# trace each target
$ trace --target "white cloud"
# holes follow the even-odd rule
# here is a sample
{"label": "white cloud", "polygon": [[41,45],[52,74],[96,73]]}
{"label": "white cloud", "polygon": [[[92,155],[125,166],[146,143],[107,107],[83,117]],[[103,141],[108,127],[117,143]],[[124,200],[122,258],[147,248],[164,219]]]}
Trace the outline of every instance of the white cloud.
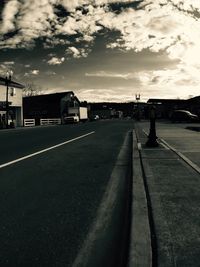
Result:
{"label": "white cloud", "polygon": [[141,71],[135,74],[140,82],[140,87],[142,98],[146,95],[149,97],[170,97],[177,98],[175,97],[187,98],[188,94],[199,95],[199,86],[200,80],[199,73],[197,69],[186,66],[183,64],[179,64],[176,68],[172,69],[168,69],[149,71]]}
{"label": "white cloud", "polygon": [[68,35],[73,35],[77,33],[77,28],[78,30],[76,23],[76,19],[72,17],[68,17],[68,18],[64,24],[62,25],[57,25],[58,33],[60,33]]}
{"label": "white cloud", "polygon": [[82,5],[87,4],[88,4],[89,1],[85,0],[69,0],[71,1],[67,0],[60,0],[62,1],[58,1],[65,7],[65,9],[72,12],[75,11],[76,8]]}
{"label": "white cloud", "polygon": [[87,51],[83,48],[76,49],[78,48],[75,47],[68,47],[67,52],[66,50],[67,54],[72,54],[74,58],[76,58],[87,57],[89,50]]}
{"label": "white cloud", "polygon": [[22,3],[16,0],[12,0],[7,2],[3,11],[3,17],[2,15],[3,20],[2,25],[1,32],[5,34],[16,29],[18,33],[9,39],[5,39],[3,43],[2,47],[8,47],[12,48],[19,47],[27,47],[34,44],[34,40],[39,37],[46,36],[51,36],[52,31],[50,22],[56,23],[56,16],[54,13],[53,5],[57,1],[51,0],[44,0],[40,1],[34,0],[27,0]]}
{"label": "white cloud", "polygon": [[70,43],[70,41],[65,39],[58,38],[51,36],[53,37],[48,37],[46,40],[46,42],[44,42],[43,47],[48,49],[49,48],[53,48],[58,45],[62,45],[62,46],[71,44]]}
{"label": "white cloud", "polygon": [[13,71],[14,69],[15,62],[13,61],[6,61],[1,63],[0,61],[0,74],[3,78],[4,76],[5,78],[7,71],[11,71],[9,70]]}
{"label": "white cloud", "polygon": [[68,50],[68,51],[72,53],[75,58],[79,58],[80,56],[80,52],[77,48],[73,47],[69,47]]}
{"label": "white cloud", "polygon": [[33,70],[32,69],[31,74],[36,75],[37,75],[39,74],[39,70]]}
{"label": "white cloud", "polygon": [[127,80],[130,79],[135,79],[136,77],[135,73],[116,73],[112,72],[98,71],[99,72],[91,73],[85,73],[85,76],[88,77],[95,77],[110,78],[118,78]]}
{"label": "white cloud", "polygon": [[[16,0],[12,0],[6,3],[3,11],[1,33],[6,34],[16,29],[16,34],[9,38],[3,39],[2,40],[0,48],[25,48],[34,47],[36,38],[45,37],[47,41],[44,41],[44,47],[47,48],[58,45],[65,45],[69,44],[69,41],[64,39],[58,40],[58,36],[63,35],[71,36],[70,35],[78,34],[82,35],[82,40],[87,42],[91,42],[95,39],[92,35],[98,32],[102,28],[96,24],[99,19],[100,13],[104,11],[103,7],[98,7],[94,8],[91,4],[92,1],[85,1],[45,0],[40,1],[34,0],[29,0],[22,2]],[[60,5],[71,11],[71,15],[66,18],[59,19],[56,13],[55,5]],[[89,5],[84,7],[89,10],[86,14],[81,11],[75,11],[74,8],[84,4],[88,4]],[[77,38],[77,42],[81,40]]]}
{"label": "white cloud", "polygon": [[39,70],[37,69],[33,69],[35,70],[30,70],[30,71],[25,73],[24,76],[26,77],[35,76],[39,75]]}
{"label": "white cloud", "polygon": [[3,77],[7,76],[6,75],[6,73],[8,69],[6,65],[4,64],[0,64],[0,75]]}
{"label": "white cloud", "polygon": [[85,100],[93,102],[97,102],[106,101],[110,102],[114,101],[119,102],[128,101],[132,101],[134,100],[133,91],[131,90],[128,91],[127,88],[115,88],[117,87],[109,89],[104,88],[98,89],[87,89],[83,88],[76,93],[79,99],[81,100]]}
{"label": "white cloud", "polygon": [[[33,46],[36,39],[40,37],[47,37],[47,45],[44,41],[46,47],[58,45],[58,44],[67,45],[69,42],[62,39],[60,44],[56,36],[63,34],[68,36],[76,34],[81,34],[83,38],[77,38],[78,43],[81,41],[94,42],[94,36],[104,27],[110,30],[119,32],[121,37],[109,44],[107,48],[114,48],[119,47],[128,50],[133,49],[137,52],[147,48],[155,52],[166,49],[174,45],[178,41],[185,41],[185,38],[192,40],[199,28],[199,20],[193,16],[192,10],[200,10],[200,1],[190,0],[183,1],[179,0],[165,1],[167,0],[154,0],[156,1],[145,0],[140,4],[140,8],[136,10],[130,8],[124,9],[121,13],[116,14],[106,7],[106,4],[115,3],[132,3],[137,1],[132,1],[98,0],[94,1],[90,0],[44,0],[40,1],[34,0],[29,0],[22,2],[15,0],[7,2],[3,11],[1,33],[7,33],[14,29],[18,30],[18,34],[10,38],[3,40],[1,48],[10,47],[12,48]],[[55,12],[55,6],[60,4],[72,14],[66,18],[59,20]],[[87,12],[82,12],[81,10],[75,11],[75,8],[83,6]],[[172,49],[168,51],[169,55],[173,54]],[[197,36],[194,41],[197,41]]]}
{"label": "white cloud", "polygon": [[2,21],[0,29],[0,33],[4,34],[10,31],[16,30],[15,29],[15,16],[19,10],[20,5],[19,1],[15,0],[10,0],[12,1],[8,1],[8,2],[3,10],[2,17]]}
{"label": "white cloud", "polygon": [[63,57],[60,58],[56,57],[52,57],[51,59],[46,62],[50,65],[58,65],[62,64],[65,60],[65,58]]}
{"label": "white cloud", "polygon": [[148,10],[147,7],[145,9],[141,10],[128,9],[118,15],[113,15],[112,13],[106,14],[102,20],[102,24],[112,30],[119,31],[121,34],[121,38],[120,38],[114,42],[114,47],[118,46],[127,50],[133,49],[136,51],[141,51],[144,49],[149,48],[152,52],[157,52],[165,49],[171,45],[179,38],[183,35],[185,27],[185,23],[191,23],[194,19],[185,15],[184,13],[180,13],[179,11],[174,9],[172,5],[170,5],[163,7],[160,6],[156,8]]}

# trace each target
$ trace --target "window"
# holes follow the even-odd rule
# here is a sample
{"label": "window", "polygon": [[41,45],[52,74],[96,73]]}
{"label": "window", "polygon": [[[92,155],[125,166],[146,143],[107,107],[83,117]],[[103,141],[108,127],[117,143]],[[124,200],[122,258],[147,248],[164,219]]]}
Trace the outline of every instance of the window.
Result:
{"label": "window", "polygon": [[16,96],[16,88],[10,88],[10,96]]}

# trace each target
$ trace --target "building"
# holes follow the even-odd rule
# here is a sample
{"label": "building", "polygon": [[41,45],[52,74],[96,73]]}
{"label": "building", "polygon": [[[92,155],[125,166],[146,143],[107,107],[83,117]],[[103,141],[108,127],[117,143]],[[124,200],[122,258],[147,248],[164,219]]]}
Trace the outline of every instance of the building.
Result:
{"label": "building", "polygon": [[132,117],[133,115],[134,102],[123,103],[109,102],[100,102],[98,103],[89,103],[90,111],[89,109],[89,114],[92,119],[95,115],[97,115],[101,118],[105,118],[108,119],[113,118]]}
{"label": "building", "polygon": [[185,110],[190,110],[187,108],[189,108],[188,104],[188,100],[178,99],[156,99],[150,98],[147,102],[147,104],[152,105],[153,105],[157,108],[156,109],[157,118],[160,118],[169,119],[173,111],[176,110],[180,109]]}
{"label": "building", "polygon": [[66,92],[65,92],[49,94],[33,96],[24,97],[23,100],[23,105],[24,119],[35,119],[35,125],[40,125],[40,120],[43,119],[60,119],[62,123],[64,121],[63,119],[66,115],[68,111],[68,107],[79,107],[81,104],[77,97],[76,97],[72,91],[68,91]]}
{"label": "building", "polygon": [[196,96],[196,97],[191,98],[187,100],[188,106],[189,106],[189,110],[193,113],[199,116],[200,118],[200,96]]}
{"label": "building", "polygon": [[168,119],[171,115],[174,110],[187,110],[199,116],[200,118],[200,96],[197,96],[186,100],[180,99],[150,99],[146,102],[149,104],[152,104],[156,106],[157,117]]}
{"label": "building", "polygon": [[[22,126],[23,124],[23,118],[22,97],[22,90],[24,87],[23,85],[15,82],[11,80],[11,81],[8,80],[4,78],[0,77],[0,128],[5,128],[6,126],[6,112],[8,107],[8,110],[8,124],[11,125],[11,121],[16,126]],[[7,97],[7,92],[8,94],[8,100]],[[8,101],[8,106],[7,105],[7,99]]]}

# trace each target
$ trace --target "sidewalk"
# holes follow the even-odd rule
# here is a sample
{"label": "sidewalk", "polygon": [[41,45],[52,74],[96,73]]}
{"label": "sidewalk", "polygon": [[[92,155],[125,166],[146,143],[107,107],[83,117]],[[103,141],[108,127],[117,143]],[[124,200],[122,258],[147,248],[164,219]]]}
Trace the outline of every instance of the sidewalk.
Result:
{"label": "sidewalk", "polygon": [[[200,266],[200,171],[200,136],[200,132],[184,129],[188,125],[178,124],[157,123],[157,134],[160,143],[159,147],[153,148],[147,148],[145,144],[147,140],[147,135],[149,131],[149,122],[138,122],[135,126],[137,145],[135,143],[133,154],[139,153],[141,161],[141,166],[143,173],[144,190],[146,194],[148,214],[150,229],[152,258],[153,266],[166,267],[171,266],[192,267]],[[149,263],[142,267],[151,266],[151,263]],[[133,165],[133,173],[136,172]],[[139,262],[137,266],[142,266]],[[141,245],[139,249],[143,249]],[[135,179],[135,174],[132,178]]]}

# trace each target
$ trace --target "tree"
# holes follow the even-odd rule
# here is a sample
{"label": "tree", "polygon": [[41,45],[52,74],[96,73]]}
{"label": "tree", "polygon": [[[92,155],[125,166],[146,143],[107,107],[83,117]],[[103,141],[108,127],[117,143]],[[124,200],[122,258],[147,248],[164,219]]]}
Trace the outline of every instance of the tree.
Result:
{"label": "tree", "polygon": [[41,88],[42,87],[33,83],[35,82],[30,82],[32,83],[28,83],[26,84],[24,89],[23,90],[23,96],[29,96],[40,95],[42,91]]}

